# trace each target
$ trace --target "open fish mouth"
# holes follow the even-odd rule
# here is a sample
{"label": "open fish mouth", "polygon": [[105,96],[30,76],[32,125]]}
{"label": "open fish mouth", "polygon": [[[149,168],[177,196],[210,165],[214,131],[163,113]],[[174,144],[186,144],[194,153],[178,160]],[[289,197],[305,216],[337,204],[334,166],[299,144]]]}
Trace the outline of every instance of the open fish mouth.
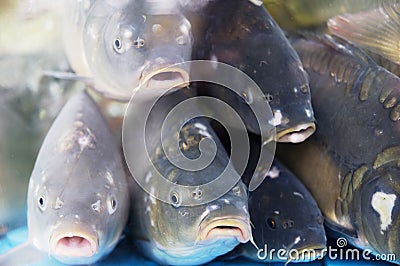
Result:
{"label": "open fish mouth", "polygon": [[239,242],[244,243],[248,242],[252,237],[251,232],[250,223],[240,219],[234,218],[224,218],[222,219],[215,220],[203,225],[203,222],[200,226],[199,233],[196,242],[201,241],[213,240],[223,238],[236,238]]}
{"label": "open fish mouth", "polygon": [[147,74],[142,76],[142,80],[141,85],[147,90],[161,89],[178,88],[187,87],[189,84],[189,73],[185,70],[181,68],[168,67],[164,68],[158,69]]}
{"label": "open fish mouth", "polygon": [[84,258],[91,257],[97,253],[99,247],[98,244],[98,238],[92,234],[88,233],[60,233],[55,236],[51,237],[50,244],[50,253],[54,256],[58,257],[79,258]]}
{"label": "open fish mouth", "polygon": [[292,143],[298,143],[302,142],[312,135],[315,131],[316,127],[315,123],[304,123],[306,124],[301,124],[295,127],[283,130],[284,131],[277,132],[276,137],[277,142]]}

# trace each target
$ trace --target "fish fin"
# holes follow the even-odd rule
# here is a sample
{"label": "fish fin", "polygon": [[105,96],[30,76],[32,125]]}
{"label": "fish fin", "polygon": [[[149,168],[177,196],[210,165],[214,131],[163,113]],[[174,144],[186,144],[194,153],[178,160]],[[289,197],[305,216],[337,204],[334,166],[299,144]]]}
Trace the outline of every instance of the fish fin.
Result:
{"label": "fish fin", "polygon": [[54,71],[50,70],[43,70],[42,73],[43,75],[51,77],[58,79],[72,80],[86,82],[84,83],[88,83],[92,82],[92,78],[91,77],[81,76],[78,75],[73,72]]}
{"label": "fish fin", "polygon": [[379,8],[352,14],[345,14],[336,16],[328,20],[327,25],[330,32],[348,41],[377,53],[390,60],[400,65],[400,19],[399,6],[391,5],[387,3],[383,3]]}
{"label": "fish fin", "polygon": [[28,265],[42,261],[48,257],[49,256],[45,253],[39,250],[35,247],[33,245],[31,242],[26,242],[24,243],[19,245],[10,250],[5,253],[0,255],[0,265]]}
{"label": "fish fin", "polygon": [[325,219],[324,223],[330,230],[341,235],[347,236],[348,237],[352,239],[357,239],[358,237],[358,235],[356,231],[352,229],[345,228],[339,225]]}

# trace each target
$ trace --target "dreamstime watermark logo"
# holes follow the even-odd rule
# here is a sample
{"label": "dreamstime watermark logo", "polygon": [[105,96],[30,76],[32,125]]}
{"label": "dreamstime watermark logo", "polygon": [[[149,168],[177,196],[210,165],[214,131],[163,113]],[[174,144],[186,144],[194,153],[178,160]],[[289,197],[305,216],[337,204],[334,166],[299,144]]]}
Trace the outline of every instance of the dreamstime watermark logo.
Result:
{"label": "dreamstime watermark logo", "polygon": [[[247,166],[250,149],[246,126],[246,121],[242,120],[236,109],[242,106],[232,106],[217,98],[202,96],[186,97],[184,93],[179,94],[177,87],[170,88],[160,91],[155,91],[140,88],[133,95],[128,105],[124,118],[122,134],[122,142],[126,161],[132,175],[140,186],[148,193],[162,201],[181,206],[191,206],[203,204],[214,200],[225,194],[236,185]],[[264,179],[272,163],[275,150],[275,126],[268,122],[273,119],[273,114],[264,94],[254,81],[243,72],[229,65],[213,61],[200,60],[190,61],[170,66],[172,72],[178,69],[190,69],[190,82],[200,81],[220,85],[242,97],[250,107],[252,112],[256,118],[261,134],[262,145],[258,163],[250,181],[249,190],[254,190]],[[199,171],[208,167],[218,154],[217,149],[218,143],[205,124],[193,124],[204,137],[197,145],[201,155],[196,158],[187,158],[179,145],[179,133],[185,125],[194,119],[199,117],[210,118],[219,122],[228,132],[231,145],[231,149],[229,161],[220,175],[208,183],[192,186],[187,186],[178,184],[172,180],[171,175],[176,175],[179,170],[186,171]],[[165,176],[158,170],[166,165],[159,160],[166,160],[175,167],[175,171],[169,171],[170,175]],[[236,174],[232,174],[234,168]]]}
{"label": "dreamstime watermark logo", "polygon": [[258,249],[257,254],[258,259],[263,260],[268,260],[272,261],[277,259],[283,261],[310,261],[318,259],[322,259],[326,257],[332,260],[351,260],[356,261],[361,260],[376,261],[380,260],[389,261],[396,261],[396,254],[375,254],[369,249],[359,250],[361,249],[347,247],[348,243],[346,238],[341,237],[336,240],[336,247],[329,246],[325,248],[317,250],[315,249],[303,249],[305,250],[293,249],[288,250],[286,249],[269,249],[266,243],[263,248]]}

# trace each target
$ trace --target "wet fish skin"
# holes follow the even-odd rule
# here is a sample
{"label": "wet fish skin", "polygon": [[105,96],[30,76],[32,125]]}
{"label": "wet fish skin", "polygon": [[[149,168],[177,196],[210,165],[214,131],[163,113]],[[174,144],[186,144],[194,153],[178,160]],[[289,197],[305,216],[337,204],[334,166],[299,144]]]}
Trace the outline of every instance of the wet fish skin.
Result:
{"label": "wet fish skin", "polygon": [[[194,39],[193,58],[211,60],[226,63],[240,69],[256,82],[265,96],[264,101],[268,101],[276,118],[269,122],[277,128],[277,142],[301,142],[312,134],[315,129],[314,119],[307,76],[296,53],[279,27],[263,6],[258,6],[249,1],[212,1],[194,15],[187,15],[193,24]],[[217,85],[210,85],[207,89],[199,92],[222,99],[235,107],[240,115],[245,118],[246,127],[254,133],[258,134],[260,129],[248,105],[255,101],[257,96],[252,94],[247,88],[243,88],[242,98],[230,91],[223,89]]]}
{"label": "wet fish skin", "polygon": [[[283,261],[300,262],[311,261],[323,256],[323,249],[326,248],[326,240],[325,231],[323,225],[323,217],[314,199],[310,193],[294,174],[289,171],[289,170],[275,158],[270,171],[260,187],[249,194],[249,205],[250,215],[253,227],[253,232],[254,242],[261,251],[257,250],[252,244],[248,243],[239,246],[238,249],[242,255],[250,259],[261,262]],[[297,253],[289,253],[292,250],[297,250]],[[286,251],[278,254],[279,249]],[[300,254],[299,258],[294,256]]]}
{"label": "wet fish skin", "polygon": [[[131,206],[130,227],[134,241],[149,258],[161,264],[178,265],[197,265],[207,263],[215,258],[228,252],[240,243],[249,241],[251,237],[251,232],[247,201],[247,190],[244,184],[240,181],[224,195],[208,203],[195,206],[186,206],[164,202],[152,196],[143,190],[136,182],[132,181],[130,185],[132,202]],[[214,161],[204,169],[197,171],[189,171],[177,168],[166,158],[159,139],[160,125],[167,111],[186,97],[179,91],[162,98],[158,108],[150,115],[147,121],[149,128],[145,131],[153,133],[146,134],[149,153],[154,166],[144,163],[140,169],[142,174],[151,185],[150,189],[154,194],[160,189],[159,184],[154,176],[156,170],[173,183],[189,186],[198,186],[214,180],[227,166],[228,158],[222,146],[206,120],[202,118],[196,118],[188,121],[183,127],[179,134],[170,130],[166,133],[164,147],[172,151],[178,142],[180,149],[187,158],[195,159],[200,155],[199,144],[205,137],[211,137],[217,144],[217,151]],[[240,177],[232,167],[228,166],[227,172],[239,181]],[[194,199],[204,196],[206,190],[200,190],[193,194]],[[208,152],[205,147],[202,152]],[[125,143],[124,149],[129,144]]]}
{"label": "wet fish skin", "polygon": [[[99,0],[91,1],[89,7],[81,1],[75,1],[74,5],[68,4],[70,11],[67,17],[66,31],[71,32],[75,40],[67,35],[67,43],[74,42],[66,48],[73,67],[77,74],[91,77],[95,89],[108,97],[127,102],[131,97],[134,90],[143,89],[153,89],[163,90],[167,87],[180,86],[187,86],[189,75],[189,70],[178,67],[167,70],[163,69],[168,66],[190,60],[192,40],[190,24],[180,12],[177,0],[169,1],[167,5],[165,1],[110,1]],[[76,25],[71,24],[71,17],[78,16]]]}
{"label": "wet fish skin", "polygon": [[129,205],[128,183],[123,169],[122,160],[118,146],[114,141],[112,134],[93,100],[84,92],[80,92],[71,98],[63,108],[50,129],[39,151],[29,183],[27,200],[28,208],[28,219],[29,241],[39,250],[64,263],[71,264],[86,264],[95,262],[109,253],[117,243],[127,220]]}
{"label": "wet fish skin", "polygon": [[[367,248],[378,254],[395,254],[397,265],[400,252],[399,247],[399,202],[400,190],[398,152],[400,146],[398,109],[400,105],[400,79],[393,74],[375,64],[373,60],[358,48],[328,36],[295,39],[292,43],[299,54],[310,77],[313,104],[319,128],[315,135],[303,144],[297,146],[283,145],[278,148],[278,155],[304,183],[314,196],[329,226],[347,236],[352,243],[361,248]],[[324,64],[319,58],[325,58]]]}
{"label": "wet fish skin", "polygon": [[400,77],[400,64],[397,64],[390,60],[377,53],[372,52],[367,50],[363,50],[380,66],[381,66],[394,74],[399,77]]}

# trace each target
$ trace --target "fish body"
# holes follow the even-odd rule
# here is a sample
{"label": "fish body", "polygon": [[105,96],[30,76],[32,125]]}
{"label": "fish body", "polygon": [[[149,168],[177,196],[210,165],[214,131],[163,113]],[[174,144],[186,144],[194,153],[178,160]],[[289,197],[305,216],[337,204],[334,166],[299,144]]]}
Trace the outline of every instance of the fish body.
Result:
{"label": "fish body", "polygon": [[261,185],[249,194],[249,205],[250,215],[253,227],[252,232],[255,243],[259,249],[248,243],[239,246],[238,249],[242,255],[250,259],[261,262],[270,262],[274,261],[289,262],[300,262],[311,261],[324,256],[323,251],[326,247],[326,240],[325,231],[323,225],[323,217],[313,197],[303,184],[298,180],[296,176],[292,173],[276,159],[275,159],[269,172]]}
{"label": "fish body", "polygon": [[398,64],[388,59],[380,54],[367,50],[364,51],[379,65],[383,67],[397,76],[400,77],[400,64]]}
{"label": "fish body", "polygon": [[[122,162],[120,151],[109,128],[93,100],[84,92],[79,92],[68,101],[59,114],[50,129],[41,147],[36,160],[29,183],[27,200],[28,210],[27,214],[29,237],[29,242],[37,249],[65,264],[89,264],[99,260],[112,251],[119,240],[128,216],[129,202],[128,185]],[[21,259],[17,249],[15,253],[11,251],[10,256],[4,255],[0,260],[12,263],[14,258]]]}
{"label": "fish body", "polygon": [[[300,142],[309,137],[315,130],[314,119],[307,76],[303,69],[301,61],[280,28],[262,5],[256,5],[251,1],[238,1],[211,1],[194,14],[188,12],[187,16],[191,22],[194,34],[193,59],[199,59],[210,60],[225,63],[237,68],[252,78],[262,91],[263,101],[268,101],[274,116],[269,122],[272,126],[276,126],[277,142]],[[206,90],[202,89],[201,94],[214,96],[227,102],[243,117],[247,128],[254,133],[259,134],[260,128],[249,106],[254,101],[261,99],[245,86],[239,95],[216,84],[210,84]],[[238,77],[232,77],[233,81]]]}
{"label": "fish body", "polygon": [[313,103],[319,128],[314,137],[302,145],[295,146],[285,145],[278,148],[278,155],[302,181],[312,193],[325,217],[325,220],[330,227],[346,236],[355,245],[379,254],[396,254],[395,263],[399,263],[399,240],[400,186],[398,156],[400,141],[399,135],[400,81],[398,77],[377,65],[361,50],[347,43],[341,42],[328,36],[312,38],[299,38],[292,42],[309,74]]}
{"label": "fish body", "polygon": [[135,90],[141,89],[152,92],[152,90],[161,91],[173,86],[182,87],[187,86],[189,78],[189,69],[184,69],[179,66],[165,70],[166,67],[186,61],[190,59],[192,45],[191,26],[185,17],[181,14],[177,0],[165,1],[134,1],[112,1],[99,0],[95,1],[75,1],[66,3],[67,12],[65,25],[66,39],[66,50],[73,68],[79,76],[86,76],[90,78],[94,88],[109,97],[128,102]]}
{"label": "fish body", "polygon": [[[189,119],[191,112],[187,113],[188,120],[182,124],[174,120],[175,124],[183,126],[179,132],[178,128],[167,126],[167,130],[163,134],[163,143],[160,138],[162,123],[167,113],[178,103],[187,97],[179,91],[161,98],[147,121],[146,136],[147,151],[152,163],[142,161],[130,162],[131,156],[136,156],[140,161],[144,157],[140,151],[133,135],[124,140],[124,148],[128,165],[136,180],[140,178],[144,180],[145,184],[139,184],[133,181],[131,185],[131,223],[130,228],[134,240],[145,255],[160,264],[179,265],[197,265],[207,263],[215,258],[228,252],[240,243],[247,242],[251,237],[251,233],[247,201],[247,193],[245,185],[240,181],[240,176],[228,162],[228,156],[205,118],[199,118]],[[192,171],[178,167],[171,162],[180,164],[187,158],[194,161],[204,155],[207,156],[211,151],[206,139],[212,139],[216,144],[217,150],[214,158],[209,165],[197,171]],[[233,185],[227,187],[222,195],[210,195],[216,191],[218,184],[208,189],[204,184],[213,181],[225,170],[227,176],[235,180]],[[183,193],[175,186],[164,185],[157,177],[158,173],[173,184],[186,186],[193,190],[188,194]],[[158,197],[164,191],[172,198],[169,202]],[[138,124],[134,119],[129,131],[124,130],[125,137],[128,131],[132,133]],[[209,196],[213,199],[201,204],[200,201]],[[178,157],[181,151],[184,157]],[[178,112],[185,117],[185,112]],[[141,120],[143,112],[139,112]],[[167,159],[167,151],[171,153]],[[192,109],[197,108],[191,104]],[[147,192],[141,187],[145,186]],[[133,110],[133,114],[139,114]]]}

